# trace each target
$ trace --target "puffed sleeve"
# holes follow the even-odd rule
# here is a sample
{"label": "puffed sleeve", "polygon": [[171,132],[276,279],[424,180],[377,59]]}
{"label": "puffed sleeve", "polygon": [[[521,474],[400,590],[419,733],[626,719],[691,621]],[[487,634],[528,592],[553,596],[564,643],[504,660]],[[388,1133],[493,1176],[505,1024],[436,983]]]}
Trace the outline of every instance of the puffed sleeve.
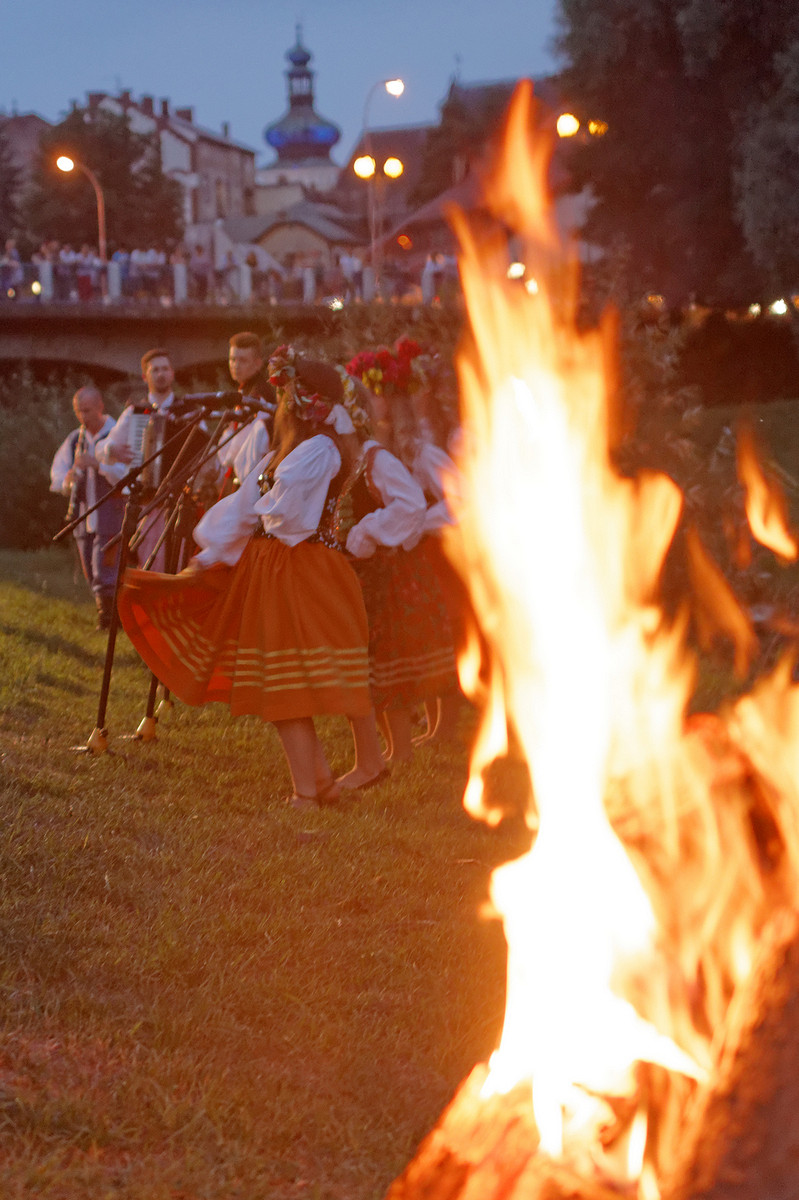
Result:
{"label": "puffed sleeve", "polygon": [[99,466],[100,473],[110,485],[116,485],[131,469],[131,465],[109,459],[109,450],[113,447],[128,444],[128,431],[133,413],[133,407],[127,407],[122,412],[118,420],[108,434],[96,448],[96,456]]}
{"label": "puffed sleeve", "polygon": [[414,476],[427,495],[435,498],[426,509],[423,533],[427,535],[437,533],[443,528],[454,523],[450,501],[460,495],[460,482],[457,468],[448,454],[433,443],[425,443],[421,448],[414,465]]}
{"label": "puffed sleeve", "polygon": [[195,564],[202,567],[209,567],[217,563],[223,563],[232,566],[237,563],[257,526],[256,503],[260,497],[259,476],[269,462],[268,454],[253,468],[237,491],[221,499],[208,510],[197,524],[192,535],[195,542],[201,549],[194,559]]}
{"label": "puffed sleeve", "polygon": [[58,448],[52,462],[50,474],[50,491],[60,493],[65,492],[65,478],[73,463],[73,450],[75,442],[75,437],[71,433]]}
{"label": "puffed sleeve", "polygon": [[[371,467],[371,480],[385,506],[367,514],[349,532],[346,545],[349,552],[358,558],[370,557],[378,546],[394,547],[402,545],[408,539],[418,538],[423,528],[426,506],[424,493],[405,466],[387,450],[380,448],[374,455]],[[375,443],[366,443],[365,451]]]}
{"label": "puffed sleeve", "polygon": [[240,480],[244,479],[252,469],[270,449],[270,440],[268,428],[265,420],[261,417],[256,417],[249,427],[247,435],[238,446],[232,460],[235,476]]}
{"label": "puffed sleeve", "polygon": [[255,511],[262,519],[265,531],[289,546],[297,545],[317,531],[330,484],[341,468],[341,457],[333,441],[325,435],[318,435],[301,443],[278,465],[272,487],[255,505]]}

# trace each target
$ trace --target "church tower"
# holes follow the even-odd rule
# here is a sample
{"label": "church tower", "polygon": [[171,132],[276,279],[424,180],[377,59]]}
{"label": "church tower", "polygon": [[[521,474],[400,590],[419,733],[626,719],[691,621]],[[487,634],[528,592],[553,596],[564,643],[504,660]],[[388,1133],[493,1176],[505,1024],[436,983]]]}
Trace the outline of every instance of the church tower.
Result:
{"label": "church tower", "polygon": [[285,54],[290,66],[286,72],[289,108],[283,116],[264,130],[265,141],[277,153],[277,161],[258,171],[259,182],[298,182],[324,191],[334,186],[340,169],[330,160],[330,152],[341,136],[341,131],[335,124],[319,116],[314,109],[313,79],[314,73],[309,67],[312,56],[302,43],[301,25],[296,26],[296,44]]}

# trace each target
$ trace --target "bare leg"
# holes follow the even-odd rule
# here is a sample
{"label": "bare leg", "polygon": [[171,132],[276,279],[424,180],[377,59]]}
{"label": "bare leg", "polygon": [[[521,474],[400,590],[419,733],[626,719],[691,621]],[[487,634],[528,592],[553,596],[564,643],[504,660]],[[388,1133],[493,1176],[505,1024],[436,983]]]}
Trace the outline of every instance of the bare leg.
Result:
{"label": "bare leg", "polygon": [[314,757],[315,779],[317,793],[329,793],[335,782],[332,771],[324,753],[321,743],[316,735]]}
{"label": "bare leg", "polygon": [[384,715],[390,734],[390,752],[387,759],[394,763],[409,761],[413,750],[411,735],[411,714],[409,709],[387,709]]}
{"label": "bare leg", "polygon": [[337,780],[342,786],[355,789],[367,786],[382,776],[385,769],[385,763],[373,711],[367,716],[349,718],[352,731],[355,751],[355,763],[352,769]]}
{"label": "bare leg", "polygon": [[412,739],[413,745],[418,746],[424,744],[435,737],[440,718],[440,701],[437,699],[429,699],[424,701],[424,708],[426,723],[426,728],[423,733]]}
{"label": "bare leg", "polygon": [[317,779],[319,774],[323,773],[325,779],[330,778],[332,774],[327,764],[311,717],[274,721],[290,770],[295,797],[315,798],[317,794]]}
{"label": "bare leg", "polygon": [[457,690],[453,690],[438,699],[438,720],[433,735],[436,740],[449,741],[454,739],[457,733],[458,721],[460,710],[461,693]]}
{"label": "bare leg", "polygon": [[456,737],[460,708],[461,692],[454,690],[435,700],[425,702],[425,710],[427,717],[428,727],[424,734],[413,739],[413,746],[419,746],[432,741],[451,741]]}

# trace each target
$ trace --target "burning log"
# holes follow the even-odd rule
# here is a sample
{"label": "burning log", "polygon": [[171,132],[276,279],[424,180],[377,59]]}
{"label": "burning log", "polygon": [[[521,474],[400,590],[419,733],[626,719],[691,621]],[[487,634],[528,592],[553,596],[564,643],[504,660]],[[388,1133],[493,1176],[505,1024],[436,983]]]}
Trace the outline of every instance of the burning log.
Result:
{"label": "burning log", "polygon": [[663,1192],[667,1200],[772,1200],[796,1196],[799,1186],[799,921],[795,914],[783,913],[768,932],[747,988],[731,1017],[726,1049],[712,1091],[699,1095],[690,1118],[682,1160]]}
{"label": "burning log", "polygon": [[510,1093],[485,1100],[480,1095],[488,1070],[480,1064],[465,1080],[437,1126],[421,1145],[416,1156],[390,1188],[385,1200],[565,1200],[579,1195],[584,1200],[617,1200],[618,1194],[597,1184],[588,1184],[562,1166],[537,1153],[539,1139],[532,1113],[529,1087],[519,1086]]}
{"label": "burning log", "polygon": [[[780,1200],[797,1194],[799,1136],[799,918],[783,913],[768,932],[750,983],[731,1016],[724,1056],[712,1088],[697,1090],[685,1120],[682,1137],[673,1139],[674,1171],[663,1187],[663,1200]],[[488,1069],[480,1064],[463,1083],[433,1131],[423,1141],[415,1157],[389,1189],[385,1200],[617,1200],[635,1193],[588,1177],[539,1152],[539,1140],[531,1105],[529,1084],[486,1100],[481,1095]]]}

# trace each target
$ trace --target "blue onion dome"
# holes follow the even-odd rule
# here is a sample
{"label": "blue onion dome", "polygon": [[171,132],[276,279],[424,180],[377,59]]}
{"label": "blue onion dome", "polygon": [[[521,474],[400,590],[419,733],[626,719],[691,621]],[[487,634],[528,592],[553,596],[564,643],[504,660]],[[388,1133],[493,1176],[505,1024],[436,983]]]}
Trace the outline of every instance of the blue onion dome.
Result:
{"label": "blue onion dome", "polygon": [[313,108],[313,73],[308,65],[313,55],[302,45],[300,26],[297,26],[297,42],[285,55],[291,66],[287,71],[289,110],[280,120],[266,127],[264,134],[265,141],[276,151],[280,161],[298,162],[310,159],[327,160],[332,147],[340,140],[341,132],[337,126],[318,115]]}

